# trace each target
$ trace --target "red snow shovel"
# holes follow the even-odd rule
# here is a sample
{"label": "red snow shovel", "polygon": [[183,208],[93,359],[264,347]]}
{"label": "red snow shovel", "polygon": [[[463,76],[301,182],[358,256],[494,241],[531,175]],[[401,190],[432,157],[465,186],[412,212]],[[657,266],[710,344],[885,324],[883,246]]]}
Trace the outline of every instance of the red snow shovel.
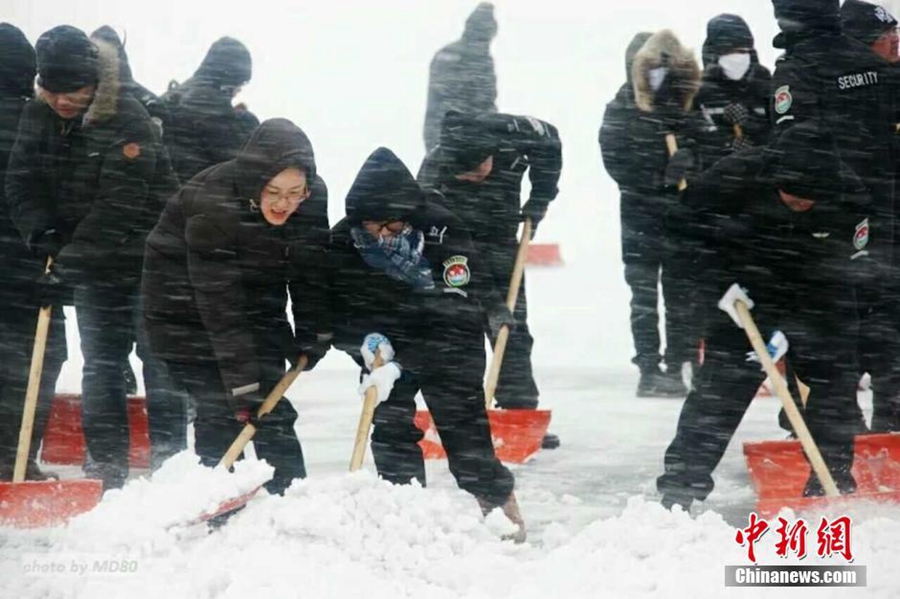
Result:
{"label": "red snow shovel", "polygon": [[[485,399],[495,450],[500,460],[513,463],[524,463],[540,451],[542,442],[551,419],[551,412],[547,410],[529,410],[525,409],[491,410],[510,330],[505,325],[500,331],[494,346],[493,356],[485,388]],[[506,302],[510,314],[514,311],[523,276],[532,230],[532,221],[526,218],[523,228]],[[429,412],[419,410],[416,415],[416,425],[425,432],[425,437],[420,443],[426,459],[444,459],[446,455],[440,443],[439,437]]]}
{"label": "red snow shovel", "polygon": [[[798,441],[782,441],[745,444],[744,449],[751,475],[758,492],[757,511],[766,518],[773,515],[785,506],[799,512],[834,507],[863,500],[881,502],[900,502],[900,439],[889,435],[869,435],[856,437],[853,474],[858,484],[857,493],[841,496],[829,471],[782,376],[773,362],[746,305],[738,300],[735,305],[746,333],[770,380],[798,437]],[[817,475],[825,492],[825,497],[803,497],[802,493],[810,473],[810,465]]]}
{"label": "red snow shovel", "polygon": [[[35,414],[41,379],[52,308],[48,306],[40,309],[35,338],[23,413],[12,483],[0,482],[0,524],[23,528],[32,528],[52,526],[63,524],[70,518],[91,509],[99,503],[102,495],[102,483],[98,480],[24,481],[30,448]],[[47,267],[48,272],[52,262],[48,258]]]}

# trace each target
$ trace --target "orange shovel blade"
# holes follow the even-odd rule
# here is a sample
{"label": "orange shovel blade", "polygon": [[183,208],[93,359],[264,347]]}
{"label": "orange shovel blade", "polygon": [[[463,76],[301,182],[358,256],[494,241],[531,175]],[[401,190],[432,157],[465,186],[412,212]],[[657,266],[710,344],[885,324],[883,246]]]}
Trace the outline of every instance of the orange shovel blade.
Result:
{"label": "orange shovel blade", "polygon": [[764,518],[771,518],[777,515],[782,508],[789,508],[799,515],[820,515],[824,512],[832,512],[838,509],[853,507],[862,502],[900,504],[900,491],[887,491],[885,492],[862,494],[856,493],[834,497],[819,496],[815,497],[809,497],[761,499],[757,500],[756,509],[757,513]]}
{"label": "orange shovel blade", "polygon": [[[550,422],[552,414],[550,410],[489,410],[488,414],[493,442],[498,459],[510,463],[525,463],[540,451],[542,442]],[[425,436],[419,444],[426,459],[445,459],[446,454],[441,444],[439,435],[430,414],[427,410],[419,410],[416,414],[415,422],[417,427],[424,432]]]}
{"label": "orange shovel blade", "polygon": [[98,480],[81,479],[81,480],[47,481],[29,481],[18,483],[0,482],[0,525],[21,528],[36,528],[62,525],[71,518],[90,510],[99,503],[102,495],[102,483]]}

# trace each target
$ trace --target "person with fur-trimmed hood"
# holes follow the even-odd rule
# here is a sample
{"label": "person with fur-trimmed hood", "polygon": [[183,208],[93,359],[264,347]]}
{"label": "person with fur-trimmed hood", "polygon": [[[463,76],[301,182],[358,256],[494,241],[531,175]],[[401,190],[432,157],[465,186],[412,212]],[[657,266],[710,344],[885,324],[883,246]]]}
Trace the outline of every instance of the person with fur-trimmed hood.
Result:
{"label": "person with fur-trimmed hood", "polygon": [[[670,207],[678,202],[678,183],[700,158],[692,152],[707,125],[692,105],[700,84],[700,70],[696,60],[670,30],[663,30],[652,35],[640,34],[633,39],[626,54],[628,81],[606,108],[599,138],[605,168],[619,186],[621,194],[622,253],[626,280],[632,291],[631,326],[636,352],[633,362],[639,367],[641,375],[637,390],[638,397],[663,396],[683,397],[687,391],[681,377],[682,364],[692,359],[696,341],[690,337],[687,292],[678,285],[683,276],[673,259],[678,240],[666,234],[666,217]],[[662,372],[657,307],[660,270],[666,309],[666,371]],[[666,136],[673,134],[679,149],[672,157],[668,156]]]}
{"label": "person with fur-trimmed hood", "polygon": [[494,14],[494,7],[491,3],[481,2],[467,19],[462,38],[446,46],[436,53],[431,61],[427,105],[424,128],[425,151],[430,151],[439,141],[442,123],[446,114],[451,111],[476,114],[496,112],[497,82],[493,58],[490,53],[490,45],[497,33],[497,24]]}
{"label": "person with fur-trimmed hood", "polygon": [[164,140],[180,183],[185,184],[194,176],[208,167],[234,159],[259,123],[257,117],[242,104],[233,107],[233,99],[250,80],[252,75],[251,55],[245,45],[232,37],[223,37],[213,43],[194,75],[182,84],[173,81],[163,97],[169,112],[169,121],[164,128]]}
{"label": "person with fur-trimmed hood", "polygon": [[[485,366],[483,332],[488,308],[501,302],[482,256],[477,253],[465,223],[430,197],[438,193],[424,191],[392,151],[380,147],[365,160],[346,198],[346,217],[333,228],[330,249],[333,281],[331,285],[335,347],[349,353],[364,370],[360,393],[373,386],[378,390],[371,447],[379,475],[393,484],[426,483],[422,450],[418,445],[424,434],[415,426],[416,394],[421,391],[440,434],[456,484],[476,497],[485,513],[499,506],[519,528],[517,539],[524,540],[524,523],[517,507],[512,473],[497,460],[491,438],[482,383]],[[373,365],[378,352],[385,363],[378,368]]]}
{"label": "person with fur-trimmed hood", "polygon": [[[283,493],[294,479],[306,477],[302,450],[293,426],[298,414],[287,400],[282,399],[273,411],[257,422],[257,409],[284,374],[286,361],[296,364],[304,356],[310,370],[330,347],[327,293],[321,268],[328,237],[327,188],[317,173],[312,145],[304,132],[287,119],[269,119],[258,128],[236,158],[201,172],[172,197],[147,241],[143,285],[145,321],[154,355],[166,362],[174,379],[188,390],[196,404],[195,449],[204,465],[215,466],[248,421],[259,426],[254,442],[257,455],[275,467],[274,477],[266,486],[271,493]],[[294,325],[292,330],[286,312],[290,296]]]}
{"label": "person with fur-trimmed hood", "polygon": [[739,15],[721,14],[710,20],[707,25],[707,36],[703,46],[702,56],[704,68],[703,80],[695,102],[705,117],[716,126],[714,150],[718,153],[710,157],[711,161],[736,151],[757,145],[764,145],[768,140],[770,125],[768,113],[771,82],[771,72],[760,64],[754,45],[754,38],[747,24]]}
{"label": "person with fur-trimmed hood", "polygon": [[[3,187],[8,158],[15,142],[20,117],[27,102],[33,98],[36,69],[34,49],[20,30],[9,23],[0,23],[0,106],[0,270],[3,274],[4,284],[0,286],[0,481],[12,478],[35,333],[38,311],[33,301],[34,281],[43,271],[45,265],[42,257],[31,252],[10,218]],[[52,312],[50,331],[39,393],[26,478],[32,480],[45,478],[35,460],[48,416],[57,378],[66,356],[66,343],[64,321],[61,305]]]}
{"label": "person with fur-trimmed hood", "polygon": [[[99,40],[92,42],[81,30],[63,24],[44,33],[36,43],[38,97],[25,106],[9,161],[5,189],[10,216],[29,249],[41,262],[53,257],[53,267],[36,281],[34,307],[73,303],[73,292],[84,360],[82,387],[83,424],[89,457],[86,468],[88,476],[101,479],[106,489],[122,486],[128,472],[129,433],[124,372],[135,340],[138,292],[146,236],[161,211],[163,200],[178,187],[152,121],[140,103],[122,86],[117,50]],[[157,364],[139,343],[148,395],[154,395],[160,375],[154,371]]]}

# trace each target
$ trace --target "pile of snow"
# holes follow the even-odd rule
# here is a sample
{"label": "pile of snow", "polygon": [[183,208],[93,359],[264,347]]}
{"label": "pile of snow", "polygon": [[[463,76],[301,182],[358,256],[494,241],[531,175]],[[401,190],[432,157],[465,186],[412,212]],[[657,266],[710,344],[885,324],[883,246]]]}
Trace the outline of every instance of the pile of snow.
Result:
{"label": "pile of snow", "polygon": [[[112,494],[93,512],[56,531],[3,531],[0,570],[0,597],[175,597],[232,598],[254,597],[479,598],[545,599],[549,597],[667,597],[716,598],[730,595],[724,587],[724,565],[747,565],[746,550],[734,543],[735,528],[712,511],[693,518],[682,512],[671,513],[638,497],[631,500],[620,516],[599,520],[574,534],[560,524],[550,524],[543,532],[541,544],[516,545],[498,539],[508,526],[498,511],[483,519],[473,498],[458,490],[391,486],[367,472],[297,482],[282,498],[263,493],[220,529],[210,533],[205,525],[167,528],[175,509],[163,495],[178,486],[164,477],[130,485],[118,495]],[[869,566],[868,589],[809,589],[814,597],[894,597],[895,541],[900,533],[897,508],[866,508],[854,514],[853,545],[855,564]],[[772,537],[756,546],[759,564],[799,563],[776,557]],[[796,589],[755,589],[745,593],[754,597],[807,596]],[[96,560],[113,560],[127,565],[127,572],[90,571]],[[26,571],[34,560],[64,564],[66,572]],[[245,471],[263,472],[267,467],[248,460]],[[563,509],[574,499],[564,494],[556,500]],[[86,565],[80,572],[70,564],[76,561]],[[819,564],[818,558],[807,558],[802,564]],[[814,536],[810,553],[815,555]]]}

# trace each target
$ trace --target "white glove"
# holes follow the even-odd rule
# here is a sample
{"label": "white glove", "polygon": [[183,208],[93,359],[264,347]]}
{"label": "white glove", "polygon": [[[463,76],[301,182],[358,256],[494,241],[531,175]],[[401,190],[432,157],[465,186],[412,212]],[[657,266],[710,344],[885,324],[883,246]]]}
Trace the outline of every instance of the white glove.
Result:
{"label": "white glove", "polygon": [[733,283],[726,292],[720,299],[717,305],[719,309],[727,313],[739,328],[744,329],[735,306],[735,301],[741,301],[747,305],[748,309],[752,310],[755,304],[749,297],[746,290],[737,283]]}
{"label": "white glove", "polygon": [[394,360],[395,352],[388,338],[380,333],[371,333],[366,336],[360,349],[366,368],[371,372],[375,359],[376,353],[380,350],[382,361],[386,364]]}
{"label": "white glove", "polygon": [[[789,343],[784,333],[777,329],[772,335],[767,345],[767,351],[773,362],[777,363],[787,352],[789,348]],[[751,351],[747,353],[747,362],[761,362],[755,351]]]}
{"label": "white glove", "polygon": [[394,386],[394,383],[401,377],[401,369],[394,361],[377,368],[369,374],[364,375],[362,382],[358,389],[358,393],[363,396],[369,388],[374,386],[377,391],[376,405],[388,399]]}

